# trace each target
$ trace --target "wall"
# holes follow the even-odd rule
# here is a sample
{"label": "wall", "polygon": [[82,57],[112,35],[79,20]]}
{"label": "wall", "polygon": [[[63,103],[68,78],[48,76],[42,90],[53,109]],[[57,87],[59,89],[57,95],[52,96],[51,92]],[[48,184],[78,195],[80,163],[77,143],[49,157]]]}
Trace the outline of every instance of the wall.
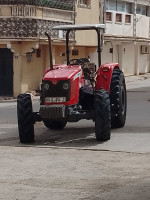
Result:
{"label": "wall", "polygon": [[[24,43],[26,42],[19,44],[16,43],[12,44],[12,49],[10,50],[14,51],[13,65],[14,73],[14,97],[16,97],[19,93],[23,93],[29,91],[35,90],[39,90],[40,89],[40,85],[44,72],[46,68],[49,64],[48,63],[47,47],[44,45],[40,45],[39,47],[41,50],[41,56],[39,57],[37,57],[36,50],[32,54],[31,51],[32,51],[30,47],[35,47],[36,45],[37,44],[32,42],[30,43],[28,42]],[[29,54],[31,53],[31,61],[27,60],[27,54],[26,56],[27,51]]]}
{"label": "wall", "polygon": [[[40,46],[41,52],[41,57],[38,58],[36,55],[36,53],[33,53],[31,57],[31,62],[27,61],[27,56],[23,54],[22,55],[22,60],[21,64],[22,72],[21,92],[23,92],[34,90],[39,90],[40,88],[40,84],[43,76],[45,65],[45,61],[44,63],[45,57],[45,50],[43,46]],[[23,52],[25,48],[24,46],[27,44],[23,44],[21,48],[22,48]]]}
{"label": "wall", "polygon": [[137,72],[139,72],[139,74],[143,74],[149,72],[150,72],[150,58],[149,56],[150,54],[141,54],[141,45],[145,45],[144,44],[140,44],[138,45],[137,43],[137,46],[138,50],[136,55],[136,59],[138,59],[137,68]]}
{"label": "wall", "polygon": [[[102,54],[102,64],[106,63],[117,62],[115,58],[116,52],[115,53],[115,48],[113,47],[115,47],[111,41],[107,42],[109,41],[105,42],[104,42]],[[113,48],[113,53],[110,53],[110,49]]]}
{"label": "wall", "polygon": [[125,75],[131,75],[135,74],[135,47],[133,43],[130,44],[132,45],[128,44],[122,45],[121,50],[122,50],[121,55],[122,53],[121,57],[122,55],[122,64],[121,62],[122,69]]}
{"label": "wall", "polygon": [[[134,47],[133,43],[129,44],[130,43],[124,44],[126,43],[109,42],[105,42],[103,47],[102,56],[102,64],[107,63],[112,63],[110,62],[119,63],[120,67],[126,75],[130,75],[135,73],[135,54]],[[113,53],[110,53],[111,48],[113,48]]]}
{"label": "wall", "polygon": [[150,25],[149,27],[150,19],[150,18],[146,16],[142,15],[136,15],[137,20],[136,27],[136,36],[139,37],[149,38],[149,31]]}
{"label": "wall", "polygon": [[[99,4],[99,0],[91,0],[91,7],[88,8],[84,7],[80,7],[77,3],[76,7],[76,11],[77,15],[75,19],[75,24],[95,24],[99,23],[99,11],[100,13]],[[95,32],[96,31],[80,31],[76,32],[76,37],[77,45],[80,45],[85,46],[83,45],[93,46],[97,45],[97,36]]]}
{"label": "wall", "polygon": [[[88,52],[88,48],[84,47],[76,46],[71,48],[70,46],[70,56],[69,54],[70,60],[73,59],[85,58],[85,57],[87,58],[89,54]],[[55,59],[54,63],[57,64],[62,64],[66,63],[66,53],[64,52],[66,52],[65,46],[55,46],[54,49],[56,49],[52,52],[55,52]],[[78,50],[78,55],[72,55],[72,50]],[[65,53],[65,54],[65,56],[62,56],[62,53]]]}
{"label": "wall", "polygon": [[112,21],[106,22],[106,32],[104,33],[112,35],[128,36],[133,36],[133,15],[131,15],[131,23],[125,23],[125,15],[126,14],[122,13],[122,22],[116,22],[116,12],[112,12],[114,11],[110,12],[112,13]]}
{"label": "wall", "polygon": [[21,87],[22,73],[22,69],[21,65],[22,61],[21,50],[21,45],[17,44],[13,44],[12,46],[13,50],[15,50],[14,54],[13,55],[13,62],[14,78],[13,76],[14,85],[13,83],[14,87],[13,86],[14,97],[16,97],[20,92],[21,94]]}

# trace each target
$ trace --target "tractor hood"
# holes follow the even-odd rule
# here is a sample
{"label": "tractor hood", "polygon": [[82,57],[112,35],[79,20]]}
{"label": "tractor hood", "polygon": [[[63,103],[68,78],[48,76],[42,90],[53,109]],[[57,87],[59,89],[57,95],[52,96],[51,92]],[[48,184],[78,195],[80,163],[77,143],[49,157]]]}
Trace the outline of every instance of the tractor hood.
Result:
{"label": "tractor hood", "polygon": [[77,65],[70,66],[64,65],[60,65],[62,66],[56,65],[58,66],[54,66],[54,70],[51,70],[47,71],[43,78],[43,80],[57,81],[62,80],[71,79],[73,78],[74,80],[82,75],[82,71],[81,66]]}

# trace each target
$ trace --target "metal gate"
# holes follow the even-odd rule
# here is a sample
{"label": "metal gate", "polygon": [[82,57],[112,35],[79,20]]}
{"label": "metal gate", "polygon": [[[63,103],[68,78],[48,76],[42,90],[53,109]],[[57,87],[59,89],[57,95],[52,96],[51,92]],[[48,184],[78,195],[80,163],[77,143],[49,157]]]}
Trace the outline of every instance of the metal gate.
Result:
{"label": "metal gate", "polygon": [[13,96],[13,54],[9,49],[5,48],[0,48],[0,96]]}

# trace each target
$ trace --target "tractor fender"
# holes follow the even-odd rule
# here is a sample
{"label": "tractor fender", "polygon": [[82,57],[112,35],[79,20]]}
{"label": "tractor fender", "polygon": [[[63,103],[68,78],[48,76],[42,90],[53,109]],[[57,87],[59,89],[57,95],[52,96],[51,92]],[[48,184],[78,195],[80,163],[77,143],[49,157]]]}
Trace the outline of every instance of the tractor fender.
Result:
{"label": "tractor fender", "polygon": [[114,69],[120,69],[120,68],[118,63],[110,63],[102,65],[101,65],[98,70],[97,73],[96,81],[95,90],[100,90],[98,89],[102,88],[108,91],[109,94],[110,90],[110,87],[112,75]]}

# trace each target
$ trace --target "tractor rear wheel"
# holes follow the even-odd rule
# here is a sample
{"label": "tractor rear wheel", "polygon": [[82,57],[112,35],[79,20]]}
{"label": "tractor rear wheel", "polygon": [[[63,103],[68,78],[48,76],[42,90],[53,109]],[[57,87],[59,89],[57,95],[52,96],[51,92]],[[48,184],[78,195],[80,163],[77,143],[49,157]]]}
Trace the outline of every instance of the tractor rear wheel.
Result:
{"label": "tractor rear wheel", "polygon": [[28,94],[19,94],[17,100],[17,109],[18,123],[18,127],[20,142],[23,143],[30,143],[34,142],[34,132],[33,115],[32,105],[31,96]]}
{"label": "tractor rear wheel", "polygon": [[57,130],[62,129],[66,126],[67,122],[65,121],[45,121],[44,119],[43,123],[44,121],[44,124],[47,128]]}
{"label": "tractor rear wheel", "polygon": [[118,69],[114,69],[112,76],[112,78],[110,88],[110,96],[111,114],[111,127],[114,128],[120,128],[124,126],[125,125],[126,117],[127,101],[126,88],[124,75],[122,71]]}
{"label": "tractor rear wheel", "polygon": [[110,105],[110,101],[109,97],[108,92],[101,88],[100,90],[96,91],[95,96],[95,134],[97,141],[106,141],[110,139],[111,131],[111,120]]}

